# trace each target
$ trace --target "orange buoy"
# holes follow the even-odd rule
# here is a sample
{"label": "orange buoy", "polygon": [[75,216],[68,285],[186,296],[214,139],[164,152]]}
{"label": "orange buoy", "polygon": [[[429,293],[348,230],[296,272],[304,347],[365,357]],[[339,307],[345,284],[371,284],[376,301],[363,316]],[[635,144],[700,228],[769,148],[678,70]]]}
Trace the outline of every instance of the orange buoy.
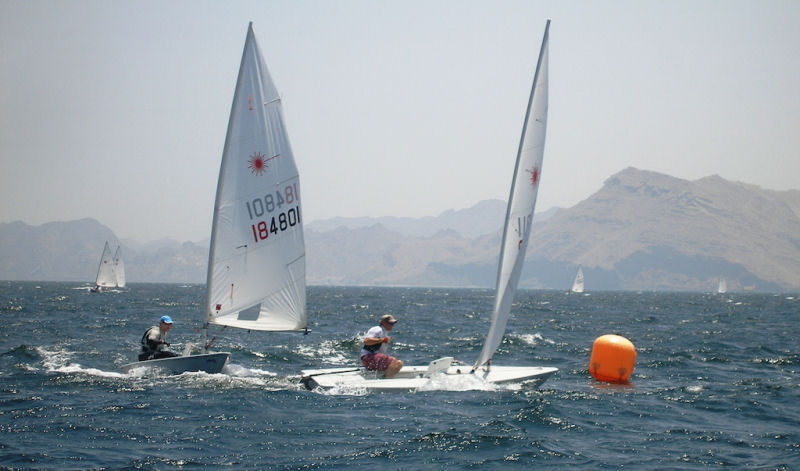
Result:
{"label": "orange buoy", "polygon": [[589,367],[590,374],[598,381],[623,383],[627,381],[633,371],[636,357],[636,351],[634,345],[626,338],[621,336],[608,334],[598,337],[594,342]]}

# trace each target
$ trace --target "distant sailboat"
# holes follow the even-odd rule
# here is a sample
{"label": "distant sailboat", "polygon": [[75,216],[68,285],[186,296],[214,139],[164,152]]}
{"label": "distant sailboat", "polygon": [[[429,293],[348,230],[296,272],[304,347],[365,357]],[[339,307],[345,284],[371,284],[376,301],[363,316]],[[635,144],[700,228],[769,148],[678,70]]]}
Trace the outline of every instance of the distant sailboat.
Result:
{"label": "distant sailboat", "polygon": [[99,292],[104,289],[118,287],[124,287],[126,282],[125,278],[124,267],[121,256],[120,247],[117,248],[116,255],[112,256],[108,243],[106,240],[98,269],[95,283],[95,287],[90,290],[93,292]]}
{"label": "distant sailboat", "polygon": [[126,278],[124,264],[122,257],[121,251],[121,247],[118,246],[113,258],[115,276],[116,280],[117,287],[125,287],[126,283]]}
{"label": "distant sailboat", "polygon": [[574,293],[584,293],[584,277],[581,266],[579,265],[572,287],[570,291]]}
{"label": "distant sailboat", "polygon": [[[220,167],[212,224],[207,276],[207,293],[203,334],[204,351],[208,351],[214,339],[206,340],[209,325],[264,331],[307,331],[305,263],[305,249],[301,219],[301,201],[299,176],[283,120],[280,96],[270,76],[250,22],[241,61]],[[149,365],[176,374],[189,371],[220,372],[231,355],[227,352],[191,355],[186,351],[184,356],[142,361],[122,366],[125,371]]]}
{"label": "distant sailboat", "polygon": [[725,278],[720,277],[717,292],[719,294],[723,294],[727,293],[727,284]]}

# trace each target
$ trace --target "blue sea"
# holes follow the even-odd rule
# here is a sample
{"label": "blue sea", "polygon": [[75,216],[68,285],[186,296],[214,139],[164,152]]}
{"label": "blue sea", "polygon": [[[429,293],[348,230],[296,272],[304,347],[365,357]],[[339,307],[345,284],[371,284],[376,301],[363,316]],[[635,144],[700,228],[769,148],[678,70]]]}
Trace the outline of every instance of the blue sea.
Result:
{"label": "blue sea", "polygon": [[[453,385],[412,393],[314,392],[299,385],[300,369],[355,365],[360,336],[386,312],[400,319],[392,334],[392,352],[408,364],[423,364],[448,354],[470,364],[477,356],[487,329],[493,297],[492,290],[349,287],[311,287],[307,295],[311,334],[269,333],[228,329],[220,333],[215,350],[232,352],[232,360],[221,375],[192,373],[176,376],[120,373],[120,366],[134,360],[142,333],[165,313],[176,321],[168,336],[174,351],[199,341],[205,285],[133,284],[121,290],[93,295],[76,283],[0,282],[0,469],[186,470],[199,469],[482,469],[556,468],[561,469],[800,469],[800,296],[788,294],[597,292],[580,295],[554,291],[520,291],[515,302],[505,338],[494,359],[494,364],[555,366],[561,369],[538,389],[517,385],[488,387]],[[627,337],[639,354],[629,385],[598,383],[587,373],[593,339],[609,332]]]}

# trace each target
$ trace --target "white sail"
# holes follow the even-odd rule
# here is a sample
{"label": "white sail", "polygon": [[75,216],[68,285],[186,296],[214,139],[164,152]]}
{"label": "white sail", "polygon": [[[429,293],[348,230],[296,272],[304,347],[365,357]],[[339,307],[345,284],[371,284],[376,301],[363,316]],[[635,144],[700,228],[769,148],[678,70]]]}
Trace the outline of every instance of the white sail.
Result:
{"label": "white sail", "polygon": [[727,293],[727,284],[725,278],[720,278],[719,281],[717,292],[719,294],[723,294]]}
{"label": "white sail", "polygon": [[107,242],[106,242],[102,253],[95,284],[100,287],[116,287],[116,279],[112,254]]}
{"label": "white sail", "polygon": [[280,97],[271,79],[250,23],[248,30],[231,111],[220,170],[213,218],[207,280],[207,319],[209,323],[247,329],[277,331],[306,329],[305,254],[301,215],[299,177],[283,121]]}
{"label": "white sail", "polygon": [[474,366],[475,369],[490,361],[504,334],[520,276],[531,230],[542,165],[545,140],[548,103],[548,35],[550,22],[548,19],[543,38],[521,137],[508,204],[497,277],[495,300],[490,329],[482,350]]}
{"label": "white sail", "polygon": [[584,293],[584,277],[581,266],[579,266],[572,286],[571,291],[575,293]]}
{"label": "white sail", "polygon": [[116,287],[125,287],[126,283],[126,278],[125,274],[124,263],[122,259],[121,249],[122,248],[118,246],[113,258],[114,264],[114,270],[116,282]]}

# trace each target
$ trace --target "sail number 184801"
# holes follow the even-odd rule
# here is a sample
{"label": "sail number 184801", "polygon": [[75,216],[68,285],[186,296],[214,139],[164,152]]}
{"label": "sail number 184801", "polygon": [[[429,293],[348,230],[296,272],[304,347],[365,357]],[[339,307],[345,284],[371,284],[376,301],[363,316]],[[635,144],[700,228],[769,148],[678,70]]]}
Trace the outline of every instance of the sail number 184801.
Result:
{"label": "sail number 184801", "polygon": [[269,193],[262,197],[245,202],[250,220],[262,220],[251,223],[251,230],[255,242],[266,240],[272,234],[274,235],[293,227],[300,223],[300,217],[299,194],[297,190],[297,184],[294,183],[285,187],[282,191],[278,190],[274,193]]}
{"label": "sail number 184801", "polygon": [[281,212],[271,218],[269,223],[265,220],[260,221],[256,224],[251,225],[252,234],[255,242],[265,240],[272,234],[277,234],[290,228],[295,226],[300,223],[300,207],[297,206],[285,212]]}

